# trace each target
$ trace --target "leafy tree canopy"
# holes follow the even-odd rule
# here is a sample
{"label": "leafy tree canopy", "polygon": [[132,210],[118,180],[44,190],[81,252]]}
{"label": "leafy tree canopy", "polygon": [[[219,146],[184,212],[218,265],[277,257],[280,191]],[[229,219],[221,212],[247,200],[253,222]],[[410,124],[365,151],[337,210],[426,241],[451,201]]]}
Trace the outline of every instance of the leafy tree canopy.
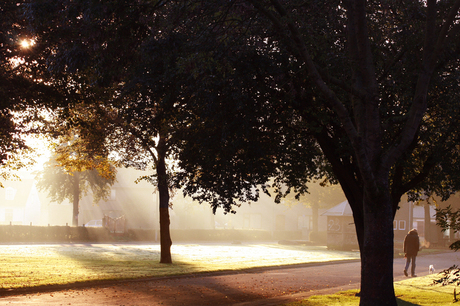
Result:
{"label": "leafy tree canopy", "polygon": [[280,194],[285,185],[300,194],[306,191],[308,181],[325,177],[340,184],[352,208],[362,256],[362,305],[395,305],[392,271],[393,257],[393,218],[402,195],[410,190],[413,198],[426,194],[437,194],[447,197],[458,189],[458,117],[457,95],[459,32],[457,18],[460,1],[331,1],[240,0],[236,1],[139,1],[131,3],[116,1],[107,4],[91,1],[54,1],[33,1],[28,7],[41,43],[49,49],[50,68],[57,74],[64,72],[86,76],[88,81],[113,88],[113,92],[126,97],[115,109],[127,114],[141,135],[152,137],[151,128],[158,132],[161,149],[172,149],[183,171],[177,173],[178,184],[185,184],[187,193],[216,207],[220,205],[230,212],[239,201],[257,199],[259,188],[268,193],[267,184],[272,177]]}

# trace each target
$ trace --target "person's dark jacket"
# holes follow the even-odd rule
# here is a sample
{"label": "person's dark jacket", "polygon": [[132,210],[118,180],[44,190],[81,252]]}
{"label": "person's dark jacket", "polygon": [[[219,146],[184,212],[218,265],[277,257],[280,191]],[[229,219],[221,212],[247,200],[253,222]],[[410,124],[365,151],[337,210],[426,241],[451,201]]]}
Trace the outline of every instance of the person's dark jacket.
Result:
{"label": "person's dark jacket", "polygon": [[404,252],[406,256],[417,256],[420,246],[419,237],[416,229],[412,229],[406,236],[404,240]]}

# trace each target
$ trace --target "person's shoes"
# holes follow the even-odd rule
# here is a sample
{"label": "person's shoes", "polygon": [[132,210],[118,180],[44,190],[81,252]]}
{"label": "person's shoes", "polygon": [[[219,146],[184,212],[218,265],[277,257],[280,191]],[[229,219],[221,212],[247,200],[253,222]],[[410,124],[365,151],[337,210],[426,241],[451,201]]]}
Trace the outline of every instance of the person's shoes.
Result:
{"label": "person's shoes", "polygon": [[417,275],[416,274],[412,274],[411,277],[417,277]]}
{"label": "person's shoes", "polygon": [[404,270],[404,274],[407,278],[408,276],[407,270]]}

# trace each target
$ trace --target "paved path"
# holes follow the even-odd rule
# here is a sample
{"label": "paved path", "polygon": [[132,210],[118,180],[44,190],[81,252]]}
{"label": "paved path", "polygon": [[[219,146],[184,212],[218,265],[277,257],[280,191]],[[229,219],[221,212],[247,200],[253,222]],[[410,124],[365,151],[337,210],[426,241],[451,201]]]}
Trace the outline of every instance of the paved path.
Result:
{"label": "paved path", "polygon": [[[272,268],[256,269],[231,273],[213,273],[202,275],[163,278],[151,280],[123,282],[103,286],[27,294],[16,296],[7,296],[0,298],[0,305],[140,305],[166,305],[170,306],[187,305],[213,306],[228,305],[246,306],[269,305],[278,305],[287,302],[303,299],[311,295],[325,294],[348,289],[359,288],[360,274],[360,263],[355,261],[303,265],[279,268]],[[416,273],[420,276],[428,274],[428,265],[433,264],[438,272],[454,264],[460,263],[460,253],[450,252],[442,254],[426,255],[421,254],[417,259],[417,268]],[[405,279],[403,273],[404,259],[398,257],[394,264],[394,271],[395,281]]]}

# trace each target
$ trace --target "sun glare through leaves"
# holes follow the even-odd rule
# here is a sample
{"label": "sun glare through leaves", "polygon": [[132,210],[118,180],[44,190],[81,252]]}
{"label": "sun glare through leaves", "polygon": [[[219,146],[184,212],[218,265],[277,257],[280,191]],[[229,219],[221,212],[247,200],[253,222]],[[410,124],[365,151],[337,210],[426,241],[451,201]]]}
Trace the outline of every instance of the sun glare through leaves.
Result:
{"label": "sun glare through leaves", "polygon": [[20,41],[20,44],[22,48],[26,49],[32,47],[35,43],[35,41],[31,39],[24,39]]}

